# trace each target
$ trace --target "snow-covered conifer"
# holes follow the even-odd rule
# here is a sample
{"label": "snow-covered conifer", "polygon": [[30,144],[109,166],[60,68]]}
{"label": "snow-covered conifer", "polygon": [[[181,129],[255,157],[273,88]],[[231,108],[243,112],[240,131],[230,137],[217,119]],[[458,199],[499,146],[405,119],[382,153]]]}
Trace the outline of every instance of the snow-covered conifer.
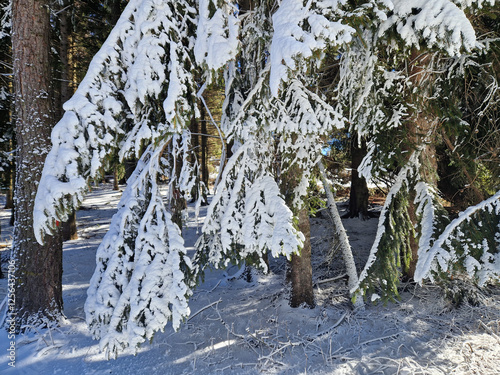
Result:
{"label": "snow-covered conifer", "polygon": [[[288,258],[300,248],[302,240],[301,235],[292,225],[293,216],[290,208],[299,209],[306,194],[309,175],[320,157],[321,139],[334,127],[343,127],[343,116],[338,113],[307,85],[314,83],[307,75],[320,61],[319,57],[328,44],[347,42],[353,29],[335,20],[337,2],[330,4],[312,2],[305,7],[299,2],[285,0],[273,17],[273,23],[269,24],[270,3],[257,1],[251,11],[243,10],[240,18],[241,34],[241,50],[236,61],[229,61],[226,72],[226,99],[224,104],[223,129],[227,137],[234,142],[233,155],[226,166],[216,194],[209,209],[203,235],[198,244],[199,259],[208,259],[215,264],[223,266],[232,260],[237,261],[258,254],[257,264],[263,265],[262,256],[267,249],[274,255],[285,254]],[[293,166],[297,166],[300,174],[297,178],[299,182],[290,193],[292,205],[287,208],[276,181]],[[277,212],[283,212],[282,219],[276,221]],[[286,57],[287,66],[280,63]],[[321,32],[319,25],[326,27]],[[318,54],[318,58],[313,57],[313,53]]]}
{"label": "snow-covered conifer", "polygon": [[96,177],[106,167],[111,155],[117,154],[122,158],[134,152],[139,157],[144,143],[156,143],[170,133],[183,131],[197,110],[195,103],[196,87],[192,70],[195,65],[192,48],[196,11],[189,1],[134,0],[129,3],[112,32],[91,63],[87,74],[72,98],[64,106],[65,114],[52,132],[52,148],[46,160],[36,200],[34,217],[37,240],[42,241],[43,234],[54,230],[57,221],[64,221],[71,210],[76,208],[83,197],[88,179]]}
{"label": "snow-covered conifer", "polygon": [[[87,321],[95,338],[101,339],[101,348],[114,356],[128,345],[135,349],[171,320],[175,330],[189,313],[187,299],[191,293],[193,273],[190,261],[186,255],[180,229],[173,216],[179,214],[179,202],[187,198],[193,188],[197,166],[189,161],[190,141],[189,123],[198,113],[196,101],[195,63],[193,49],[196,14],[194,3],[187,1],[134,0],[128,4],[114,29],[90,65],[89,70],[72,99],[64,104],[65,114],[52,133],[52,149],[47,158],[35,205],[35,230],[38,240],[55,228],[56,222],[65,220],[68,212],[77,207],[85,192],[88,180],[105,170],[110,156],[119,155],[122,159],[133,153],[140,158],[137,168],[131,177],[107,234],[97,252],[97,266],[89,288],[86,306]],[[161,175],[169,179],[169,197],[163,196],[156,182]]]}
{"label": "snow-covered conifer", "polygon": [[419,0],[410,2],[403,0],[391,0],[393,4],[393,8],[392,15],[388,17],[386,21],[382,23],[379,30],[379,34],[383,35],[387,29],[394,27],[401,38],[408,47],[425,48],[429,49],[436,48],[446,51],[450,55],[457,55],[463,50],[469,52],[477,46],[475,32],[472,26],[464,13],[451,0]]}
{"label": "snow-covered conifer", "polygon": [[[368,43],[351,44],[351,48],[365,49],[367,54],[343,55],[344,90],[353,95],[352,103],[360,103],[359,110],[353,112],[357,121],[355,127],[359,135],[364,135],[368,142],[368,153],[360,167],[360,172],[367,177],[386,176],[393,171],[397,172],[380,217],[377,235],[368,261],[360,277],[361,290],[379,286],[385,299],[397,295],[397,286],[402,272],[420,282],[425,278],[433,279],[437,273],[452,267],[466,270],[465,274],[482,282],[495,274],[493,237],[496,232],[493,225],[492,230],[475,239],[475,252],[467,252],[467,242],[460,234],[456,221],[449,223],[437,189],[437,176],[433,151],[436,135],[442,123],[451,120],[432,108],[442,87],[465,58],[455,56],[478,46],[473,28],[463,11],[449,1],[393,2],[393,10],[390,17],[368,32],[373,36]],[[449,245],[454,239],[456,253],[437,244],[438,240]],[[474,232],[474,220],[459,221],[463,226],[469,225],[467,232]],[[363,79],[370,83],[370,88],[359,84]],[[464,239],[465,248],[459,246],[458,238]],[[365,68],[359,69],[358,60]],[[388,32],[390,28],[397,33]]]}
{"label": "snow-covered conifer", "polygon": [[154,150],[152,146],[143,154],[121,198],[117,212],[113,218],[110,228],[97,251],[97,267],[91,281],[85,306],[87,321],[94,338],[100,339],[101,349],[114,356],[130,345],[135,351],[144,341],[152,339],[155,332],[163,331],[168,321],[172,321],[174,328],[178,329],[183,319],[189,315],[188,298],[191,294],[193,272],[190,260],[187,256],[179,227],[172,222],[172,217],[165,204],[165,200],[156,181],[165,167],[166,160],[162,156],[163,144]]}
{"label": "snow-covered conifer", "polygon": [[278,185],[270,172],[271,155],[267,154],[262,143],[245,142],[230,159],[224,170],[220,184],[208,210],[206,219],[197,247],[196,264],[202,266],[206,264],[211,264],[217,267],[225,267],[231,262],[240,262],[257,256],[257,260],[253,260],[261,268],[267,271],[267,266],[262,259],[269,250],[273,256],[285,255],[289,257],[302,245],[303,237],[293,225],[293,215],[281,196]]}

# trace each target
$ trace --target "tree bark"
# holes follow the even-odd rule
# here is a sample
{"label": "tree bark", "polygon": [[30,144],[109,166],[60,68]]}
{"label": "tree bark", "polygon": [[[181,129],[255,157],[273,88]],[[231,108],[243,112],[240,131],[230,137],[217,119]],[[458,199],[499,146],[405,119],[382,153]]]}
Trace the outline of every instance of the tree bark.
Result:
{"label": "tree bark", "polygon": [[293,204],[294,196],[294,190],[299,183],[302,176],[302,171],[294,164],[286,173],[281,175],[280,187],[281,191],[285,198],[285,202],[299,220],[298,228],[305,237],[304,246],[299,255],[293,255],[290,263],[290,267],[287,272],[286,279],[291,281],[291,287],[290,306],[295,307],[305,304],[311,308],[315,306],[312,279],[311,250],[310,237],[310,228],[308,206],[304,202],[300,208],[295,208]]}
{"label": "tree bark", "polygon": [[50,145],[50,131],[55,119],[50,96],[50,78],[49,43],[50,27],[48,2],[40,0],[19,0],[13,2],[12,9],[12,32],[16,120],[15,128],[17,142],[15,204],[15,222],[13,246],[13,260],[16,264],[15,310],[16,326],[35,324],[57,319],[62,313],[62,244],[59,233],[53,236],[46,236],[44,245],[37,244],[33,230],[33,211],[34,201],[44,161]]}
{"label": "tree bark", "polygon": [[[432,186],[437,187],[437,162],[435,145],[433,139],[436,129],[435,115],[425,108],[426,102],[423,98],[425,94],[420,94],[412,100],[417,107],[417,111],[411,120],[407,122],[408,146],[409,150],[414,150],[420,146],[424,147],[423,148],[420,155],[420,168],[419,172],[422,180]],[[414,85],[425,92],[432,84],[431,72],[426,69],[430,59],[429,55],[422,54],[419,50],[413,49],[410,58],[412,63],[409,74]],[[403,265],[403,278],[407,280],[413,280],[418,260],[419,239],[413,236],[408,239],[411,251],[411,258],[408,264]],[[417,216],[417,207],[414,202],[416,191],[410,191],[408,213],[411,223],[415,228],[418,224]],[[402,254],[403,259],[406,257]]]}
{"label": "tree bark", "polygon": [[117,191],[119,190],[119,186],[118,169],[118,165],[116,164],[113,168],[113,190]]}
{"label": "tree bark", "polygon": [[309,216],[307,206],[304,205],[300,210],[298,216],[299,222],[298,226],[305,238],[304,245],[301,251],[300,255],[292,255],[290,275],[292,283],[292,287],[290,303],[290,307],[298,307],[304,304],[311,308],[315,306],[312,282],[311,248],[310,235],[310,227]]}
{"label": "tree bark", "polygon": [[365,178],[359,175],[358,168],[366,154],[366,147],[363,141],[360,146],[356,136],[352,139],[351,146],[351,158],[352,162],[351,169],[351,184],[349,204],[349,210],[348,217],[353,218],[358,217],[366,221],[369,218],[368,211],[369,192]]}

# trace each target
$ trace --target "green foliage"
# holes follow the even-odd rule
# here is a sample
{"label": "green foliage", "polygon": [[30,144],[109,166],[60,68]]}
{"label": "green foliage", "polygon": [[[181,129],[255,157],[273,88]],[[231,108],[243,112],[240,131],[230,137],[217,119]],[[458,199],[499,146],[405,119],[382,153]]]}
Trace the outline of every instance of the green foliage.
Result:
{"label": "green foliage", "polygon": [[395,196],[386,212],[386,216],[384,221],[386,225],[385,231],[381,238],[379,243],[376,261],[370,269],[370,274],[365,281],[364,287],[368,293],[381,292],[383,301],[392,300],[399,297],[398,288],[403,268],[407,270],[412,259],[412,255],[411,242],[416,240],[417,234],[411,220],[409,210],[410,198],[407,189],[403,187]]}
{"label": "green foliage", "polygon": [[306,201],[308,206],[309,216],[315,217],[318,211],[326,207],[327,205],[319,187],[319,180],[317,175],[313,174],[309,180],[309,186],[307,192],[307,197]]}

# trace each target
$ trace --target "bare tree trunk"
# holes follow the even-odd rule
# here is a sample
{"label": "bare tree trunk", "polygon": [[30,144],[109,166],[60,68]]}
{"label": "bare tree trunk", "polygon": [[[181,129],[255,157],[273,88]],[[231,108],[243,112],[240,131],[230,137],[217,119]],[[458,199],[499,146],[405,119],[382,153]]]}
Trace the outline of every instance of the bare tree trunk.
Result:
{"label": "bare tree trunk", "polygon": [[[201,154],[200,151],[200,128],[198,119],[193,116],[190,126],[191,138],[191,147],[193,151],[190,162],[194,165],[195,161],[199,163]],[[201,177],[200,175],[201,171],[200,168],[196,176],[196,182],[193,186],[191,193],[191,197],[193,202],[198,200],[199,196],[199,185]]]}
{"label": "bare tree trunk", "polygon": [[303,304],[305,304],[311,308],[315,306],[312,282],[311,248],[310,235],[310,228],[309,215],[307,206],[303,206],[300,210],[298,215],[299,221],[298,227],[305,237],[304,245],[301,251],[300,255],[292,255],[290,274],[292,285],[291,297],[290,302],[291,307],[298,307]]}
{"label": "bare tree trunk", "polygon": [[356,136],[352,139],[351,146],[351,158],[352,162],[351,169],[351,184],[349,204],[349,209],[348,218],[360,217],[363,221],[369,218],[368,209],[369,192],[365,178],[359,175],[358,168],[366,154],[366,148],[363,141],[360,146]]}
{"label": "bare tree trunk", "polygon": [[[176,177],[176,181],[171,181],[170,184],[169,189],[171,189],[170,198],[170,206],[172,217],[172,222],[176,224],[182,231],[183,225],[183,213],[187,206],[187,202],[179,188],[178,181],[178,177]],[[183,163],[182,155],[175,155],[171,152],[169,152],[169,156],[171,159],[171,163],[175,165],[175,176],[179,176],[180,176],[182,171]],[[168,147],[174,147],[173,143]]]}
{"label": "bare tree trunk", "polygon": [[119,186],[118,169],[118,165],[115,165],[113,168],[113,190],[117,191],[119,190]]}
{"label": "bare tree trunk", "polygon": [[12,32],[15,98],[17,153],[15,199],[15,222],[12,260],[16,264],[15,310],[16,328],[26,324],[43,323],[46,319],[55,320],[62,314],[62,243],[59,235],[46,236],[44,246],[37,243],[33,230],[33,212],[34,200],[44,161],[50,145],[50,134],[54,119],[50,93],[49,37],[50,31],[48,2],[40,0],[18,0],[13,2]]}

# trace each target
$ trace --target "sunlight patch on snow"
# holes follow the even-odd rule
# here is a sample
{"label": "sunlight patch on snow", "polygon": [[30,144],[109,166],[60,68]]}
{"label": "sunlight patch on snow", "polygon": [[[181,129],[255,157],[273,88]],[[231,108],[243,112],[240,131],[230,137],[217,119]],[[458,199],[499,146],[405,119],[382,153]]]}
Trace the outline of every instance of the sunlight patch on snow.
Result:
{"label": "sunlight patch on snow", "polygon": [[228,340],[221,342],[218,343],[214,345],[211,345],[205,348],[197,350],[191,353],[172,362],[175,365],[184,363],[189,361],[204,354],[207,354],[219,349],[225,348],[236,344],[239,341],[232,339],[234,340]]}

